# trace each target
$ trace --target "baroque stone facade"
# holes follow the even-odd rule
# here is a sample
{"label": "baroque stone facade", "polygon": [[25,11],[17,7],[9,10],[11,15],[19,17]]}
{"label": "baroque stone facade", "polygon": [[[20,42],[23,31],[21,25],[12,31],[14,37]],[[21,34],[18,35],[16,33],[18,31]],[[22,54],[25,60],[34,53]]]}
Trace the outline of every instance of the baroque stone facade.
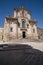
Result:
{"label": "baroque stone facade", "polygon": [[38,39],[38,33],[36,23],[37,21],[34,19],[33,21],[32,19],[30,11],[28,11],[23,7],[22,7],[18,9],[14,8],[14,16],[13,17],[9,16],[8,15],[5,19],[4,28],[0,28],[0,40],[7,41],[18,39],[24,39],[22,38],[29,39]]}

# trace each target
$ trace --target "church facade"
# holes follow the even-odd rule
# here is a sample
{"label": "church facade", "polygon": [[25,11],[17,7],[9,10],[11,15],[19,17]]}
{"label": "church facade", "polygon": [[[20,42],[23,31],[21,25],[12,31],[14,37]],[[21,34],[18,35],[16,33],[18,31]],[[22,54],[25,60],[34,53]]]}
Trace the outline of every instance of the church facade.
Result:
{"label": "church facade", "polygon": [[38,39],[37,24],[36,26],[37,22],[34,18],[34,21],[31,16],[31,12],[26,10],[24,7],[22,7],[17,9],[15,7],[14,10],[14,16],[11,17],[10,15],[5,18],[4,28],[2,30],[0,27],[0,31],[1,29],[3,33],[2,32],[1,39],[4,41],[8,41],[18,39],[24,39],[22,38],[29,39]]}

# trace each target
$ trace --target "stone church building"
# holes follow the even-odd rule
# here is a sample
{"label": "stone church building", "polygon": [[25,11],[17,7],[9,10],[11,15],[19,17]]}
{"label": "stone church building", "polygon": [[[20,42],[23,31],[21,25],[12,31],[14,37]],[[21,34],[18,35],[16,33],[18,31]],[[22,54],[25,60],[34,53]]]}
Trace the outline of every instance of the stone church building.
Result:
{"label": "stone church building", "polygon": [[35,18],[34,21],[31,16],[31,12],[26,10],[24,7],[22,7],[18,8],[19,9],[14,8],[14,16],[11,17],[9,14],[5,19],[4,28],[0,28],[0,40],[7,41],[18,39],[24,39],[22,38],[29,39],[38,39],[38,35],[37,26],[36,27],[37,22]]}

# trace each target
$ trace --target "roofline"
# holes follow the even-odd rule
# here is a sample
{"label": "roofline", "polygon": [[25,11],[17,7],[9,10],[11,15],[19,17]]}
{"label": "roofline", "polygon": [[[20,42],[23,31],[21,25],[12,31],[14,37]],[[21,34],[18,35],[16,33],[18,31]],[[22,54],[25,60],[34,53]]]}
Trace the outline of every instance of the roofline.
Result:
{"label": "roofline", "polygon": [[6,19],[12,19],[17,20],[17,18],[10,17],[6,17]]}
{"label": "roofline", "polygon": [[30,10],[28,10],[24,7],[23,6],[19,8],[14,8],[14,11],[15,9],[18,13],[19,10],[26,10],[31,16],[31,14]]}
{"label": "roofline", "polygon": [[37,27],[37,29],[43,30],[43,28],[41,28]]}

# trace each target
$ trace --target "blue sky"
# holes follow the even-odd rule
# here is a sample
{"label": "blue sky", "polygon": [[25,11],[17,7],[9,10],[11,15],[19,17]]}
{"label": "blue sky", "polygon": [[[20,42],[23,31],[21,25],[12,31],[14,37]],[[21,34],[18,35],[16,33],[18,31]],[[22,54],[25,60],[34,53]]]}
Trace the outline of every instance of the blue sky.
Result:
{"label": "blue sky", "polygon": [[43,28],[43,0],[0,0],[0,27],[3,27],[4,26],[4,22],[5,18],[8,14],[9,11],[10,13],[10,15],[13,16],[14,10],[12,9],[17,8],[18,8],[22,6],[24,6],[26,9],[31,11],[32,19],[36,18],[37,20],[37,26],[41,28]]}

